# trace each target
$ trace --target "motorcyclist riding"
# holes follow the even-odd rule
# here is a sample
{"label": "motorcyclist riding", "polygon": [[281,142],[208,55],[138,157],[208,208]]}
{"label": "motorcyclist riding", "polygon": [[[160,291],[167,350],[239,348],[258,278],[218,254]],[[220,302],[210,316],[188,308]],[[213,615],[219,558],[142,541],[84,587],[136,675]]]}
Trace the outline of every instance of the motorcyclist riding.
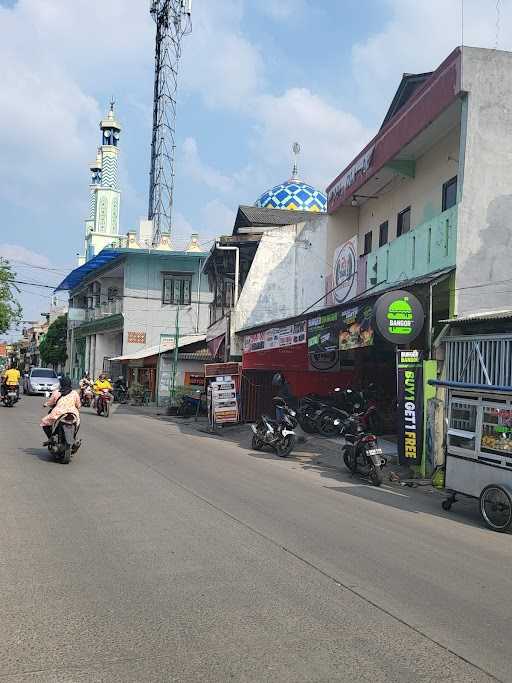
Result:
{"label": "motorcyclist riding", "polygon": [[4,396],[7,392],[9,387],[15,388],[17,396],[17,399],[19,399],[19,392],[20,372],[14,364],[11,367],[4,371],[2,376],[1,391],[1,396]]}
{"label": "motorcyclist riding", "polygon": [[47,441],[42,445],[46,446],[49,445],[52,434],[52,426],[59,417],[70,412],[77,418],[77,426],[76,431],[78,431],[80,420],[79,410],[81,406],[80,398],[78,392],[72,389],[71,381],[69,377],[62,377],[60,384],[60,389],[53,392],[51,396],[42,406],[53,408],[46,416],[42,418],[40,425],[47,436]]}
{"label": "motorcyclist riding", "polygon": [[113,388],[111,383],[106,374],[101,372],[98,378],[92,386],[95,397],[95,406],[96,404],[97,398],[102,391],[107,390],[110,394],[113,400]]}

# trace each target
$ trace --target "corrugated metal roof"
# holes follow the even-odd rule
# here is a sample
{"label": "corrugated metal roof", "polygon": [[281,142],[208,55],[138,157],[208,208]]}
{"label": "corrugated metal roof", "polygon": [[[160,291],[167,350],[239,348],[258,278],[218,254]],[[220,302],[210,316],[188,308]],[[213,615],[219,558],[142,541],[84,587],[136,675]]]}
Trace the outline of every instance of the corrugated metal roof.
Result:
{"label": "corrugated metal roof", "polygon": [[493,311],[485,313],[479,313],[443,320],[439,322],[450,324],[467,324],[472,322],[500,320],[512,319],[512,310],[504,310],[500,311]]}
{"label": "corrugated metal roof", "polygon": [[291,225],[310,220],[315,217],[327,215],[322,212],[296,211],[285,209],[264,208],[247,205],[241,205],[238,210],[233,231],[234,236],[240,228],[262,227],[262,228],[276,226]]}
{"label": "corrugated metal roof", "polygon": [[[144,348],[138,351],[116,357],[110,358],[110,360],[118,361],[137,360],[147,358],[154,355],[158,355],[175,349],[175,339],[168,339],[160,344]],[[182,348],[194,343],[207,340],[205,335],[189,335],[187,336],[180,337],[179,341],[178,348]]]}

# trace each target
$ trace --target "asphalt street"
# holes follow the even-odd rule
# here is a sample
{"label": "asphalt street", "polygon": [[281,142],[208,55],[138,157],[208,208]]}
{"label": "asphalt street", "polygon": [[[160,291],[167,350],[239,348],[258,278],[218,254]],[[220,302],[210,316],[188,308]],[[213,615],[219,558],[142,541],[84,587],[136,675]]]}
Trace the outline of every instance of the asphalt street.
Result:
{"label": "asphalt street", "polygon": [[471,501],[444,513],[438,496],[389,486],[376,489],[337,471],[294,459],[285,460],[251,451],[249,433],[234,443],[121,406],[108,420],[83,409],[82,447],[70,465],[56,464],[42,446],[41,397],[26,397],[12,409],[0,408],[0,682],[69,682],[350,681],[512,681],[512,537],[483,529]]}

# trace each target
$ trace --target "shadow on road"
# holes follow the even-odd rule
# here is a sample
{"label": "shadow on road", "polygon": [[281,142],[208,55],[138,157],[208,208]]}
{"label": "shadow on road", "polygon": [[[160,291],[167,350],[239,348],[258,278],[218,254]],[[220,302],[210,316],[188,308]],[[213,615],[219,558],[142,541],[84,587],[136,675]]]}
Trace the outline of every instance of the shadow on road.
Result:
{"label": "shadow on road", "polygon": [[56,462],[54,456],[50,454],[48,450],[43,447],[39,448],[28,448],[22,449],[22,452],[28,455],[34,456],[38,458],[38,459],[42,461],[54,463]]}

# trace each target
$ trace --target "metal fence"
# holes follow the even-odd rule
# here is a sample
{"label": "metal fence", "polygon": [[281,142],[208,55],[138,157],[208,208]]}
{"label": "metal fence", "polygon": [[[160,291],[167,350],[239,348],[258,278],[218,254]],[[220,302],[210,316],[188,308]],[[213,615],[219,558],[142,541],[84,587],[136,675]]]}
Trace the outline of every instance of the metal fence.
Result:
{"label": "metal fence", "polygon": [[445,341],[446,348],[445,371],[447,381],[462,382],[474,384],[501,386],[512,386],[512,334],[502,334],[498,335],[487,335],[447,337]]}

